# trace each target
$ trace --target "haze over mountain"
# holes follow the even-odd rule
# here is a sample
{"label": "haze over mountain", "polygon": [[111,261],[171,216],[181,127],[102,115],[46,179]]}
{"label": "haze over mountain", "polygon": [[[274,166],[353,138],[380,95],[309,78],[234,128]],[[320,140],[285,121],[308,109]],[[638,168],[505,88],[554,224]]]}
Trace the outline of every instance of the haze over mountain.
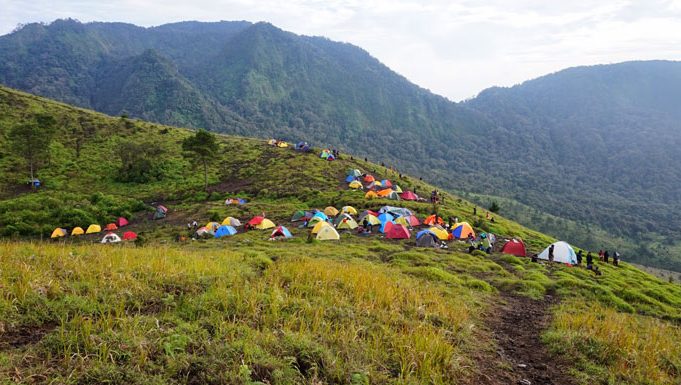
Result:
{"label": "haze over mountain", "polygon": [[[251,136],[272,136],[334,146],[357,155],[364,155],[456,190],[510,198],[501,208],[526,223],[593,248],[618,245],[640,261],[681,269],[672,252],[657,245],[672,245],[679,236],[681,159],[678,149],[681,103],[681,64],[676,62],[639,62],[569,69],[507,89],[493,88],[464,103],[453,103],[407,81],[358,47],[318,37],[297,36],[265,23],[231,22],[209,23],[185,22],[147,28],[118,23],[82,23],[62,19],[49,25],[31,24],[0,38],[0,84],[116,115],[124,114],[159,122]],[[531,215],[517,202],[534,207]],[[562,227],[563,218],[578,222]]]}

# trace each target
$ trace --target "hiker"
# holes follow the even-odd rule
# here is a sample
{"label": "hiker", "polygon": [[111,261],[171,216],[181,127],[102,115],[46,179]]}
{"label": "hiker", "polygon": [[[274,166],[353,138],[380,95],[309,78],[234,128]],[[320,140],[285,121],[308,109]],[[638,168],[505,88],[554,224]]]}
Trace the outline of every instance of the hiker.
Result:
{"label": "hiker", "polygon": [[473,214],[474,216],[477,215],[477,209],[476,205],[473,209]]}
{"label": "hiker", "polygon": [[583,254],[582,250],[579,250],[576,257],[577,259],[577,265],[581,265],[582,261],[582,258]]}
{"label": "hiker", "polygon": [[599,250],[598,257],[599,255],[599,260],[603,261],[603,250],[601,250],[603,249]]}
{"label": "hiker", "polygon": [[490,222],[495,223],[495,218],[493,217],[491,217]]}
{"label": "hiker", "polygon": [[368,162],[368,160],[366,156],[364,159],[365,162]]}
{"label": "hiker", "polygon": [[588,252],[586,257],[586,261],[587,269],[590,270],[593,268],[593,257],[591,253],[592,252]]}
{"label": "hiker", "polygon": [[451,216],[449,216],[448,221],[448,228],[450,228],[451,229],[453,225],[453,220]]}
{"label": "hiker", "polygon": [[604,262],[607,264],[609,261],[609,252],[606,250],[605,249],[603,256]]}
{"label": "hiker", "polygon": [[602,274],[602,272],[600,271],[598,266],[594,266],[592,270],[596,276],[601,276]]}
{"label": "hiker", "polygon": [[415,186],[413,189],[414,194],[417,195],[417,189]]}
{"label": "hiker", "polygon": [[551,244],[548,249],[548,258],[549,262],[553,262],[554,260],[554,246],[555,245]]}
{"label": "hiker", "polygon": [[469,254],[473,252],[476,248],[471,244],[468,248],[468,250]]}
{"label": "hiker", "polygon": [[475,240],[472,233],[469,233],[468,237],[467,239],[469,244],[470,242],[471,246],[473,244]]}
{"label": "hiker", "polygon": [[613,265],[615,266],[619,266],[620,255],[619,252],[615,251],[613,255]]}
{"label": "hiker", "polygon": [[456,225],[459,221],[459,218],[458,217],[454,217],[454,222]]}
{"label": "hiker", "polygon": [[489,220],[490,219],[490,215],[489,212],[486,212],[486,219]]}
{"label": "hiker", "polygon": [[531,258],[531,261],[535,263],[539,262],[538,261],[538,255],[535,253],[534,253]]}

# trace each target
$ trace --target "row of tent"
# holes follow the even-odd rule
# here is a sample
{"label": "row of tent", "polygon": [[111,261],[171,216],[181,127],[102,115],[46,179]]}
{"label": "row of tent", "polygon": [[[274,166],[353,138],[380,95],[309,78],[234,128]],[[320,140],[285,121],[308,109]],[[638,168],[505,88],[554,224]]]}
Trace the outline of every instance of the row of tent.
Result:
{"label": "row of tent", "polygon": [[[119,217],[116,221],[108,224],[102,229],[101,225],[95,224],[90,224],[85,231],[82,227],[75,227],[71,230],[70,235],[73,236],[77,236],[85,234],[93,234],[102,232],[102,230],[107,231],[113,231],[117,230],[121,227],[127,226],[129,222],[125,217]],[[59,238],[68,236],[69,232],[63,228],[55,228],[51,234],[51,238]]]}
{"label": "row of tent", "polygon": [[[364,189],[368,190],[365,194],[365,199],[372,199],[383,198],[391,200],[399,200],[416,201],[420,199],[413,191],[403,191],[399,185],[395,185],[389,180],[376,180],[371,174],[362,174],[361,170],[353,169],[349,169],[345,181],[350,189],[356,189],[354,190]],[[362,181],[368,184],[365,188]]]}
{"label": "row of tent", "polygon": [[[123,233],[122,239],[117,233],[109,232],[102,238],[101,243],[115,243],[123,241],[121,240],[131,241],[137,239],[137,233],[132,231],[128,231]],[[59,238],[67,236],[68,233],[66,229],[58,228],[53,231],[51,238]],[[72,232],[72,235],[79,235],[83,233],[77,233]]]}

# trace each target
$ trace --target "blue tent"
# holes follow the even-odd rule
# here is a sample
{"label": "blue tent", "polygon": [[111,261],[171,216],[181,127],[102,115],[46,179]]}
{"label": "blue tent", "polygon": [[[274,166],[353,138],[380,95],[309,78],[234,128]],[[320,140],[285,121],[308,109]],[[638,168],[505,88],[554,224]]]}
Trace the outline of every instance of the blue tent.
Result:
{"label": "blue tent", "polygon": [[436,237],[436,234],[435,234],[431,231],[427,229],[425,230],[419,231],[416,235],[416,239],[417,239],[424,235],[429,234]]}
{"label": "blue tent", "polygon": [[387,222],[393,222],[395,218],[394,216],[388,213],[383,213],[378,216],[378,218],[382,224],[385,224]]}
{"label": "blue tent", "polygon": [[381,227],[380,225],[379,230],[381,233],[385,233],[385,228],[388,222],[389,223],[395,224],[393,220],[387,220],[389,221],[382,222]]}
{"label": "blue tent", "polygon": [[226,225],[223,225],[219,227],[215,233],[215,238],[220,238],[226,236],[231,236],[237,233],[236,229],[234,227]]}
{"label": "blue tent", "polygon": [[352,175],[348,175],[345,180],[348,184],[349,183],[356,180],[358,179]]}
{"label": "blue tent", "polygon": [[317,212],[313,215],[313,219],[314,217],[318,217],[325,221],[328,221],[329,219],[327,215],[320,211],[318,212]]}

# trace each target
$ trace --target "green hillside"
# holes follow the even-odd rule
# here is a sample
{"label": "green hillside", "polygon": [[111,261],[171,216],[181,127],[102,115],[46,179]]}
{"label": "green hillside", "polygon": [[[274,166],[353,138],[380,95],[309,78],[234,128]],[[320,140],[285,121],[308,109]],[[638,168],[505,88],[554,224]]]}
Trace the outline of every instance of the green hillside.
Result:
{"label": "green hillside", "polygon": [[[359,168],[425,195],[434,188],[412,177],[386,173],[385,168],[343,155],[333,163],[289,148],[271,147],[261,140],[220,136],[221,151],[210,164],[208,193],[203,190],[203,171],[181,156],[181,141],[193,132],[125,118],[114,118],[4,88],[0,90],[1,162],[0,230],[7,238],[0,243],[0,377],[4,383],[127,384],[511,384],[527,378],[531,383],[580,384],[677,384],[681,364],[678,340],[681,336],[681,286],[662,281],[623,262],[619,267],[596,262],[603,274],[598,276],[584,268],[533,262],[526,258],[477,251],[469,255],[465,242],[449,241],[447,249],[416,248],[413,240],[388,240],[377,234],[365,237],[342,232],[340,241],[307,241],[309,230],[288,221],[295,210],[350,205],[362,211],[396,203],[424,216],[433,210],[429,203],[365,199],[362,192],[348,190],[344,179],[348,168]],[[249,230],[227,238],[177,242],[175,236],[187,234],[186,223],[194,218],[202,223],[230,216],[245,220],[265,212],[273,221],[290,227],[294,238],[277,242],[268,241],[269,231]],[[36,171],[44,186],[36,193],[25,186],[27,167],[12,147],[10,131],[48,116],[57,122],[48,157]],[[439,214],[467,220],[478,230],[524,239],[531,253],[542,250],[553,239],[498,216],[492,221],[466,201],[444,192]],[[98,244],[102,234],[43,241],[54,227],[106,223],[123,214],[142,240],[118,245]],[[170,208],[167,218],[152,222],[150,204],[158,202]],[[138,170],[122,167],[131,147],[144,167]],[[249,201],[244,205],[224,205],[225,198],[239,196]],[[132,176],[145,182],[125,182]]]}
{"label": "green hillside", "polygon": [[[679,259],[679,199],[678,106],[681,68],[678,62],[634,62],[603,66],[572,68],[507,89],[493,88],[464,103],[453,103],[409,82],[358,47],[321,38],[295,35],[266,23],[232,22],[207,23],[184,22],[146,28],[120,23],[82,23],[72,20],[58,20],[49,24],[30,24],[0,38],[0,84],[106,113],[245,136],[294,140],[303,138],[317,146],[331,145],[457,191],[483,197],[479,204],[503,200],[502,213],[537,229],[594,248],[617,248],[638,262],[681,271]],[[524,208],[533,208],[530,216]]]}

